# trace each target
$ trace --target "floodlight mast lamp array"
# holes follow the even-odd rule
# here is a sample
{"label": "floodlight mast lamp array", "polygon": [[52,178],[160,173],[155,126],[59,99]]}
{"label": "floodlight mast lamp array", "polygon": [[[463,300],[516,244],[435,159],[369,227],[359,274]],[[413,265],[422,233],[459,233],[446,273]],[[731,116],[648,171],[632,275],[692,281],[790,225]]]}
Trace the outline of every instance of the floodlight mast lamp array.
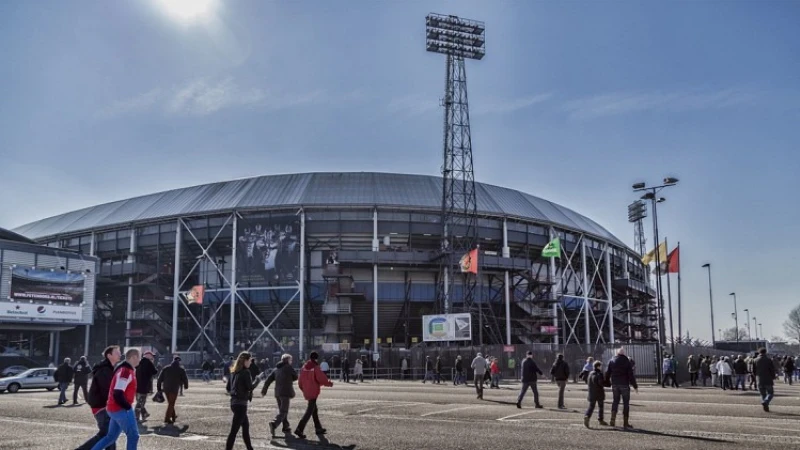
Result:
{"label": "floodlight mast lamp array", "polygon": [[[440,269],[437,294],[437,309],[444,313],[453,312],[455,302],[459,304],[464,312],[477,313],[480,324],[478,342],[482,345],[484,328],[489,332],[491,341],[503,342],[492,313],[485,322],[485,305],[475,299],[479,275],[461,274],[459,268],[459,258],[478,247],[476,187],[475,189],[465,65],[465,58],[479,60],[485,56],[485,25],[481,22],[460,18],[456,16],[431,13],[426,18],[426,51],[446,55],[446,76],[445,95],[442,102],[444,109],[444,144],[442,174],[443,178],[442,203],[442,238],[439,257]],[[451,298],[455,291],[457,277],[464,281],[458,298]]]}

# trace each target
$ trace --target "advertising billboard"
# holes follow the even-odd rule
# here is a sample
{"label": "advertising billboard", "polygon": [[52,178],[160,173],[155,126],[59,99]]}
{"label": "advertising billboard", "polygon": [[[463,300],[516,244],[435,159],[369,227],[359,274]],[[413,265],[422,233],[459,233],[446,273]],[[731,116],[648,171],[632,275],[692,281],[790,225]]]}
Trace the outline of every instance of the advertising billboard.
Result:
{"label": "advertising billboard", "polygon": [[11,279],[10,299],[17,301],[45,301],[62,302],[79,305],[84,302],[84,292],[85,276],[81,273],[73,273],[18,267],[13,267]]}
{"label": "advertising billboard", "polygon": [[67,321],[70,322],[83,322],[83,308],[79,306],[70,306],[31,304],[29,303],[25,304],[13,302],[2,302],[0,305],[0,318],[25,319],[32,319],[36,321],[49,322]]}
{"label": "advertising billboard", "polygon": [[274,216],[267,218],[242,218],[237,225],[237,283],[253,285],[277,285],[297,281],[299,275],[300,225],[296,216]]}
{"label": "advertising billboard", "polygon": [[471,313],[460,313],[458,314],[426,315],[422,317],[423,323],[423,342],[440,342],[447,341],[472,340],[472,334]]}

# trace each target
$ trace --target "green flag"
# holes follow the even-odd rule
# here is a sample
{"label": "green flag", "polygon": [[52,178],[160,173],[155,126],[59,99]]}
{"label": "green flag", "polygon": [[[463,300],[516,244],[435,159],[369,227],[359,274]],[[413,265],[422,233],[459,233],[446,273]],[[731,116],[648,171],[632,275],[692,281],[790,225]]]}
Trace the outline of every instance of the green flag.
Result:
{"label": "green flag", "polygon": [[551,241],[543,248],[542,253],[542,257],[551,257],[560,258],[561,251],[560,244],[560,239],[556,238]]}

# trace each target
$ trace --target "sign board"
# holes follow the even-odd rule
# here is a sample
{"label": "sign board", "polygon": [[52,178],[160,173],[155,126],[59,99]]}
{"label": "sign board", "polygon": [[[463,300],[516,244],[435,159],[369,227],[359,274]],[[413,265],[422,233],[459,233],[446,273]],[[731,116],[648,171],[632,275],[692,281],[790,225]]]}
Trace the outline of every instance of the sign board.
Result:
{"label": "sign board", "polygon": [[508,345],[504,346],[504,352],[507,353],[514,353],[515,351],[515,347],[512,345]]}
{"label": "sign board", "polygon": [[418,343],[418,337],[412,337],[411,340],[412,343]]}
{"label": "sign board", "polygon": [[376,352],[374,353],[373,354],[373,361],[378,362],[380,358],[380,353]]}
{"label": "sign board", "polygon": [[554,326],[541,326],[540,330],[542,334],[557,334],[558,332],[558,327]]}
{"label": "sign board", "polygon": [[390,338],[386,338],[386,342],[389,344],[392,344],[393,342],[393,338],[389,337]]}
{"label": "sign board", "polygon": [[10,298],[16,301],[53,301],[69,303],[78,305],[84,302],[84,291],[85,275],[81,273],[74,273],[18,267],[13,267],[11,277]]}
{"label": "sign board", "polygon": [[462,340],[468,341],[472,339],[472,334],[471,313],[460,313],[458,314],[426,315],[422,317],[423,323],[423,342],[430,342],[457,341]]}
{"label": "sign board", "polygon": [[377,343],[380,344],[382,343],[382,339],[381,338],[377,338]]}
{"label": "sign board", "polygon": [[83,322],[83,308],[79,306],[66,306],[48,305],[26,304],[15,302],[2,302],[0,305],[0,317],[4,318],[25,319],[33,319],[37,321],[44,321],[49,322],[58,321]]}
{"label": "sign board", "polygon": [[364,339],[364,344],[370,344],[370,339]]}

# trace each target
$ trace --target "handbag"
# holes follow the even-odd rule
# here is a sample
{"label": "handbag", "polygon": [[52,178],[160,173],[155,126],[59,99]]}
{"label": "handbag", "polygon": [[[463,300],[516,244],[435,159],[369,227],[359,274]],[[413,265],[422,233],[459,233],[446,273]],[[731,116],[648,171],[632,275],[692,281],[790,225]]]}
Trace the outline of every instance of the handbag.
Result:
{"label": "handbag", "polygon": [[161,403],[165,402],[165,399],[162,391],[159,391],[153,396],[152,401],[153,401],[157,403]]}

